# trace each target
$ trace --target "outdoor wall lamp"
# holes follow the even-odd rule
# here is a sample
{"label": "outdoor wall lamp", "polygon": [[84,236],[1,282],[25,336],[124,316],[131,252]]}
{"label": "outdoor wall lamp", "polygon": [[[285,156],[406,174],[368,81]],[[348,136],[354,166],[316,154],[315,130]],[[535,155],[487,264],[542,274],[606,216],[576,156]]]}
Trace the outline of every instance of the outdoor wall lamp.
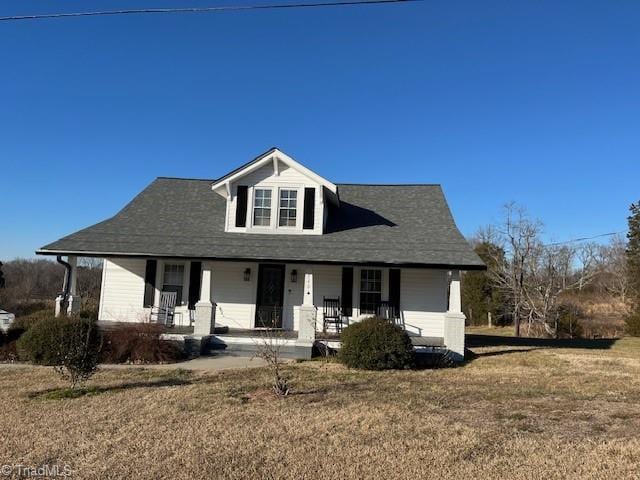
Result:
{"label": "outdoor wall lamp", "polygon": [[244,281],[248,282],[249,280],[250,282],[251,270],[250,268],[246,268],[244,272]]}
{"label": "outdoor wall lamp", "polygon": [[296,268],[291,271],[291,275],[290,279],[292,283],[296,283],[298,277]]}

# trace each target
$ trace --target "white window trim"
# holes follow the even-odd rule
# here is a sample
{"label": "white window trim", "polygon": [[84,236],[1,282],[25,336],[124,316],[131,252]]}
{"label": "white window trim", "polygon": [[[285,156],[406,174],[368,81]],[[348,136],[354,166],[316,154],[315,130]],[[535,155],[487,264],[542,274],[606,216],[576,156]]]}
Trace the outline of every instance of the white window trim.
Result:
{"label": "white window trim", "polygon": [[[274,196],[274,188],[269,186],[253,186],[251,189],[251,228],[256,229],[265,229],[265,230],[274,228],[274,216],[273,212]],[[256,225],[255,222],[254,212],[255,208],[255,196],[256,190],[265,190],[271,191],[271,204],[270,211],[271,209],[270,221],[269,225]]]}
{"label": "white window trim", "polygon": [[[368,267],[364,267],[359,270],[358,281],[358,309],[361,309],[362,285],[362,273],[365,271],[375,271],[380,272],[380,300],[384,302],[385,284],[385,269],[380,268]],[[360,312],[360,314],[365,315],[375,315],[377,312]],[[365,292],[368,293],[378,293],[376,292]]]}
{"label": "white window trim", "polygon": [[162,268],[157,268],[156,277],[156,285],[154,306],[159,306],[160,302],[160,297],[164,283],[165,268],[167,264],[176,265],[184,265],[183,284],[183,292],[181,304],[176,304],[176,308],[184,307],[186,309],[188,306],[188,296],[190,273],[190,266],[191,262],[187,261],[158,260],[158,265]]}
{"label": "white window trim", "polygon": [[[301,230],[300,215],[300,187],[291,187],[286,186],[278,188],[278,203],[276,224],[276,228],[280,229],[291,230]],[[280,220],[281,198],[280,196],[282,191],[296,191],[296,223],[292,226],[288,225],[280,226]]]}

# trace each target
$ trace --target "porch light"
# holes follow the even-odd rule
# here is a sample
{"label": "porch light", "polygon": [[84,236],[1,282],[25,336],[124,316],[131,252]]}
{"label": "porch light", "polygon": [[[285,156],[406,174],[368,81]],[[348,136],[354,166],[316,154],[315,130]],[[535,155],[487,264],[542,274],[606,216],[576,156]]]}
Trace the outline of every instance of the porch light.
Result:
{"label": "porch light", "polygon": [[296,283],[297,281],[297,270],[295,269],[294,268],[291,272],[291,274],[290,279],[292,283]]}
{"label": "porch light", "polygon": [[250,268],[246,268],[244,272],[244,281],[248,282],[249,280],[250,282],[251,270]]}

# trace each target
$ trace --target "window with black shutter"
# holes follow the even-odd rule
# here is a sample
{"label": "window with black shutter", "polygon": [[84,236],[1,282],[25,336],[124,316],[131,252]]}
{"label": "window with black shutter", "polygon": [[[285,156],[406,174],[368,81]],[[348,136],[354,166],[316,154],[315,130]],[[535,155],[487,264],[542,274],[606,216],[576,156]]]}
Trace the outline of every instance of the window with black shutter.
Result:
{"label": "window with black shutter", "polygon": [[235,225],[237,227],[246,227],[247,209],[248,187],[243,185],[238,185],[237,188],[236,214]]}
{"label": "window with black shutter", "polygon": [[153,307],[155,295],[155,287],[157,267],[157,260],[147,260],[145,270],[145,284],[143,304],[144,308],[148,308]]}
{"label": "window with black shutter", "polygon": [[303,225],[303,229],[314,229],[315,221],[315,188],[311,187],[306,187],[304,193],[304,204]]}
{"label": "window with black shutter", "polygon": [[201,278],[202,262],[191,262],[190,275],[188,297],[188,309],[193,310],[195,309],[195,305],[199,300],[200,294]]}
{"label": "window with black shutter", "polygon": [[343,314],[346,316],[352,316],[353,308],[353,267],[342,267],[342,285],[341,294]]}

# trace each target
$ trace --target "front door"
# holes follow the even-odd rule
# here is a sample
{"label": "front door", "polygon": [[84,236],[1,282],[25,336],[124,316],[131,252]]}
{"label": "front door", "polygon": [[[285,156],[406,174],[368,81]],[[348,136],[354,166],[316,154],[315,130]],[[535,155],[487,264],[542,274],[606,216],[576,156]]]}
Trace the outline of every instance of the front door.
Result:
{"label": "front door", "polygon": [[263,264],[259,265],[258,279],[255,324],[256,328],[282,328],[283,322],[283,305],[284,295],[285,265]]}

